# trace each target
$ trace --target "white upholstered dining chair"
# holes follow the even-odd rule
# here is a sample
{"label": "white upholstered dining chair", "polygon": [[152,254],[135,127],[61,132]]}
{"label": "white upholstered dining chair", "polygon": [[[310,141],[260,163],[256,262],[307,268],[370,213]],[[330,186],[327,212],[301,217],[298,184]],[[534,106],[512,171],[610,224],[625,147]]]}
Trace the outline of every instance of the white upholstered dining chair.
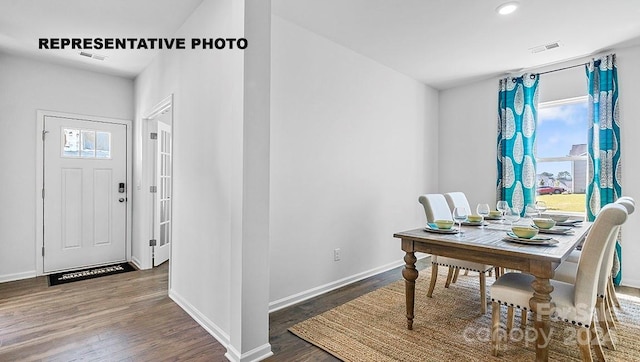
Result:
{"label": "white upholstered dining chair", "polygon": [[[480,293],[481,311],[484,315],[487,311],[486,290],[486,272],[492,269],[492,266],[453,258],[432,255],[432,269],[430,285],[427,296],[432,297],[438,273],[438,266],[444,266],[449,268],[445,287],[449,287],[454,273],[456,269],[475,271],[479,273],[480,285]],[[428,224],[440,219],[453,220],[452,215],[445,197],[441,194],[427,194],[419,196],[419,202],[423,205]]]}
{"label": "white upholstered dining chair", "polygon": [[[445,193],[444,196],[451,212],[457,207],[464,207],[469,214],[475,214],[471,208],[467,198],[464,192],[456,191],[458,192],[453,192]],[[459,269],[456,269],[454,276],[452,280],[453,284],[457,280]],[[496,277],[498,277],[500,272],[499,268],[495,268],[496,273]],[[491,269],[489,272],[489,276],[491,276]],[[467,271],[465,270],[465,276]]]}
{"label": "white upholstered dining chair", "polygon": [[443,194],[446,200],[451,212],[456,207],[465,207],[469,214],[473,214],[470,205],[466,196],[463,192],[451,192]]}
{"label": "white upholstered dining chair", "polygon": [[[576,249],[577,250],[573,250],[566,260],[567,261],[577,263],[579,259],[580,255],[580,250]],[[635,200],[631,197],[627,196],[623,196],[619,198],[618,198],[617,202],[626,200],[632,204],[635,208]]]}
{"label": "white upholstered dining chair", "polygon": [[[604,252],[604,257],[602,267],[599,274],[597,285],[596,314],[598,319],[598,323],[603,333],[603,340],[607,348],[614,350],[616,349],[615,344],[611,336],[611,330],[615,328],[614,318],[616,318],[612,303],[615,296],[615,290],[613,287],[611,274],[614,258],[616,242],[619,230],[621,226],[618,226],[613,236],[614,240],[608,244]],[[565,261],[556,268],[553,279],[568,283],[575,283],[578,270],[578,263],[570,261]],[[627,198],[620,198],[615,202],[625,207],[628,215],[631,215],[635,210],[635,205],[633,199]]]}
{"label": "white upholstered dining chair", "polygon": [[[599,341],[593,318],[595,308],[598,277],[603,264],[605,251],[608,244],[614,242],[618,226],[624,223],[627,218],[626,208],[619,204],[614,203],[604,206],[596,218],[584,243],[578,267],[575,284],[567,283],[555,280],[550,281],[553,288],[551,295],[554,306],[551,316],[555,319],[560,319],[573,324],[577,327],[576,340],[580,350],[583,361],[592,361],[590,345],[591,341]],[[536,280],[532,275],[524,273],[505,273],[491,287],[492,313],[492,330],[491,337],[494,356],[498,355],[501,336],[500,329],[500,305],[528,309],[534,291],[531,285]],[[594,346],[599,358],[604,360],[604,354],[599,342]]]}
{"label": "white upholstered dining chair", "polygon": [[[609,282],[607,288],[609,292],[606,299],[609,304],[617,306],[615,307],[620,307],[620,304],[617,298],[613,283],[613,277],[609,277]],[[580,250],[573,250],[566,260],[566,262],[572,262],[577,264],[579,260],[580,256]],[[632,197],[626,196],[621,196],[615,201],[621,203],[619,202],[630,204],[635,210],[635,201]],[[616,318],[615,313],[612,308],[612,312],[613,318]],[[633,211],[633,210],[629,212],[630,215]],[[562,273],[562,268],[559,272]]]}

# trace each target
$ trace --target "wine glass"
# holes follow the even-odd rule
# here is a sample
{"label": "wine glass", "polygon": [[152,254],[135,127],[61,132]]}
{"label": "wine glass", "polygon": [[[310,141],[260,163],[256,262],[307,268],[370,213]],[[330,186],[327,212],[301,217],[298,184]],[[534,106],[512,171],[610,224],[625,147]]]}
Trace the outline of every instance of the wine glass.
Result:
{"label": "wine glass", "polygon": [[535,204],[535,209],[537,210],[538,214],[539,218],[543,212],[547,210],[547,206],[545,202],[543,201],[536,201]]}
{"label": "wine glass", "polygon": [[530,218],[532,219],[534,215],[536,215],[538,214],[538,210],[535,204],[527,204],[525,207],[525,217]]}
{"label": "wine glass", "polygon": [[460,235],[464,232],[462,232],[461,223],[466,219],[468,215],[468,210],[464,207],[455,207],[452,213],[453,220],[454,219],[458,224],[459,235]]}
{"label": "wine glass", "polygon": [[501,223],[504,223],[504,215],[506,211],[506,210],[509,206],[507,201],[501,200],[499,201],[498,201],[496,206],[497,210],[501,212]]}
{"label": "wine glass", "polygon": [[510,226],[513,226],[514,222],[516,222],[520,219],[520,215],[519,211],[515,208],[508,208],[505,213],[505,219],[510,222]]}
{"label": "wine glass", "polygon": [[480,203],[482,204],[478,204],[476,210],[477,214],[481,216],[482,217],[481,222],[481,227],[484,227],[484,218],[490,214],[490,209],[489,205],[485,203]]}

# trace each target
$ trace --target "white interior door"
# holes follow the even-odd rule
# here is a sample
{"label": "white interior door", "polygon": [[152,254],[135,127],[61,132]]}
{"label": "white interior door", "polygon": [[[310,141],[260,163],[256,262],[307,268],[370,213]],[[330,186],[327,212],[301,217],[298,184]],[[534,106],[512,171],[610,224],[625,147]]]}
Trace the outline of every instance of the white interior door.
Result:
{"label": "white interior door", "polygon": [[158,121],[157,135],[156,180],[156,185],[154,232],[154,237],[156,241],[153,254],[153,265],[157,266],[168,260],[170,256],[171,240],[171,222],[172,218],[171,207],[171,185],[172,179],[171,168],[172,156],[171,133],[171,126]]}
{"label": "white interior door", "polygon": [[126,261],[127,179],[127,125],[60,117],[44,116],[43,157],[44,161],[43,216],[43,268],[45,273],[122,261]]}

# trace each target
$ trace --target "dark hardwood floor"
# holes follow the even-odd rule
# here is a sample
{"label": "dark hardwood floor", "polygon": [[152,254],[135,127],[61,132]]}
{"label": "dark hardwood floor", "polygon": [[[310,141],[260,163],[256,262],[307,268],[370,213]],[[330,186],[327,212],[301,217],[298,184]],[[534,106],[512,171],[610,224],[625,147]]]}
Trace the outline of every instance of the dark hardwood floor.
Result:
{"label": "dark hardwood floor", "polygon": [[[270,341],[274,355],[265,361],[340,361],[339,359],[288,332],[288,327],[331,309],[402,278],[401,272],[403,267],[399,267],[351,284],[270,314]],[[418,261],[415,266],[420,270],[430,265],[430,258],[427,257]]]}
{"label": "dark hardwood floor", "polygon": [[[152,270],[138,271],[49,287],[45,277],[36,278],[0,284],[0,361],[215,361],[226,361],[224,348],[167,296],[167,263]],[[399,267],[270,314],[270,341],[274,355],[266,361],[338,361],[334,357],[288,332],[288,327],[402,278]],[[619,292],[640,298],[639,289],[620,287]],[[418,269],[428,267],[429,257],[417,262]]]}
{"label": "dark hardwood floor", "polygon": [[179,360],[200,361],[226,361],[224,348],[186,313],[167,296],[168,266],[163,265],[151,270],[137,271],[49,287],[45,276],[41,277],[0,284],[0,361],[175,361]]}
{"label": "dark hardwood floor", "polygon": [[[45,276],[0,284],[0,361],[165,361],[169,360],[208,361],[228,361],[224,356],[226,350],[167,296],[168,263],[151,270],[137,271],[49,287]],[[401,268],[397,268],[270,314],[270,341],[274,355],[267,361],[337,361],[334,357],[288,332],[290,326],[401,278]],[[427,265],[424,260],[418,263],[423,267]]]}

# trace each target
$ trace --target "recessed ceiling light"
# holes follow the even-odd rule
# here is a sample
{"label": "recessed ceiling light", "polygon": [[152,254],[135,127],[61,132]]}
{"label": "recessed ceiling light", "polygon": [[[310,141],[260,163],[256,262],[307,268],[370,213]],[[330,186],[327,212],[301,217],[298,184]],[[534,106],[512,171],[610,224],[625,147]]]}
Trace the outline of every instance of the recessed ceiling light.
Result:
{"label": "recessed ceiling light", "polygon": [[519,2],[515,1],[510,1],[512,2],[507,2],[502,4],[496,8],[496,11],[501,15],[506,15],[512,13],[517,10],[518,6],[519,6]]}

